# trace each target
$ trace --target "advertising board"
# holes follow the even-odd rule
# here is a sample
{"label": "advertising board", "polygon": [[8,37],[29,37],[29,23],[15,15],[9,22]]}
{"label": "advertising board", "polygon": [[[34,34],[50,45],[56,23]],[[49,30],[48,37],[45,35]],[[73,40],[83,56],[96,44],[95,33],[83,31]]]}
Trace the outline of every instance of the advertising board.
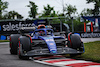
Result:
{"label": "advertising board", "polygon": [[19,28],[22,27],[32,27],[36,25],[43,24],[45,24],[46,26],[47,22],[46,20],[24,20],[26,21],[22,20],[1,20],[0,23],[0,40],[4,40],[9,39],[9,35],[11,34],[15,34],[19,33]]}

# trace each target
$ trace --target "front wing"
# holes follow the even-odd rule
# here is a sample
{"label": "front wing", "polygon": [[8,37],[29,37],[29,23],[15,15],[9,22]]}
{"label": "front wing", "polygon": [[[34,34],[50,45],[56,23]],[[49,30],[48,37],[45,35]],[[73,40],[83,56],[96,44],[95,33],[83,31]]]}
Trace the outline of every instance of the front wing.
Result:
{"label": "front wing", "polygon": [[57,53],[50,53],[48,49],[38,49],[29,51],[26,53],[22,53],[22,56],[31,56],[29,57],[35,56],[48,55],[58,55],[71,54],[81,54],[85,52],[81,51],[78,51],[74,49],[68,47],[65,47],[61,48],[57,48]]}

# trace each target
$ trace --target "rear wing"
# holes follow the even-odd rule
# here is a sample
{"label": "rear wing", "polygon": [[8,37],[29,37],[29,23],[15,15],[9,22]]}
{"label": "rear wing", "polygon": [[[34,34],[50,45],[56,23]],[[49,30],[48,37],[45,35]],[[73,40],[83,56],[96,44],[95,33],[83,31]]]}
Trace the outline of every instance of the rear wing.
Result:
{"label": "rear wing", "polygon": [[[21,27],[19,28],[19,32],[20,34],[31,33],[36,29],[39,27],[37,26],[33,26],[35,27]],[[48,25],[47,27],[46,25],[46,28],[50,28],[51,30],[52,26]]]}
{"label": "rear wing", "polygon": [[53,33],[56,37],[57,36],[67,33],[64,31],[60,32],[55,32]]}
{"label": "rear wing", "polygon": [[19,33],[22,34],[29,33],[33,32],[36,28],[37,27],[20,27],[19,29]]}

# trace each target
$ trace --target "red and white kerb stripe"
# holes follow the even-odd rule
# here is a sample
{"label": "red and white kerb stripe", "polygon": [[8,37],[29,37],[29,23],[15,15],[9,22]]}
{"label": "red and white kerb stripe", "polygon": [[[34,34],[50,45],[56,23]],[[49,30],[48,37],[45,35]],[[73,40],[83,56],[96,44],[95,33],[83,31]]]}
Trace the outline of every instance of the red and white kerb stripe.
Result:
{"label": "red and white kerb stripe", "polygon": [[81,60],[69,59],[59,59],[55,60],[47,60],[43,62],[45,62],[57,65],[62,66],[77,67],[92,67],[90,66],[95,67],[100,67],[100,63],[98,63],[87,61]]}
{"label": "red and white kerb stripe", "polygon": [[[100,67],[100,63],[92,62],[90,61],[78,60],[68,58],[56,59],[49,59],[53,57],[48,57],[48,59],[45,57],[39,57],[35,59],[38,59],[33,61],[35,61],[41,63],[50,65],[59,66],[64,67],[62,66],[67,67]],[[48,60],[42,60],[46,58]],[[57,57],[61,57],[59,56],[54,56]],[[39,60],[42,59],[41,61]]]}

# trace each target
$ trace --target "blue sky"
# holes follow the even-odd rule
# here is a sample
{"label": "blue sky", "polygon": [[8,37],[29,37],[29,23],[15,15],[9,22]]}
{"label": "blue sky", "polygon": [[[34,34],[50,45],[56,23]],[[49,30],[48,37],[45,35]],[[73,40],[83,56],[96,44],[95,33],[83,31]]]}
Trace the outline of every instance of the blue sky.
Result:
{"label": "blue sky", "polygon": [[51,7],[54,7],[55,11],[59,11],[60,14],[62,11],[62,1],[64,2],[64,7],[66,3],[67,4],[70,4],[74,6],[76,6],[77,10],[78,14],[79,13],[85,8],[92,8],[93,10],[94,6],[93,3],[89,4],[86,4],[86,0],[8,0],[4,0],[2,1],[7,1],[9,4],[8,9],[5,10],[10,11],[14,10],[23,16],[25,17],[23,18],[27,18],[28,16],[28,11],[30,10],[29,7],[26,6],[30,3],[28,2],[31,1],[35,2],[35,3],[38,7],[38,13],[41,13],[43,10],[43,6],[47,6],[45,5],[50,4]]}

